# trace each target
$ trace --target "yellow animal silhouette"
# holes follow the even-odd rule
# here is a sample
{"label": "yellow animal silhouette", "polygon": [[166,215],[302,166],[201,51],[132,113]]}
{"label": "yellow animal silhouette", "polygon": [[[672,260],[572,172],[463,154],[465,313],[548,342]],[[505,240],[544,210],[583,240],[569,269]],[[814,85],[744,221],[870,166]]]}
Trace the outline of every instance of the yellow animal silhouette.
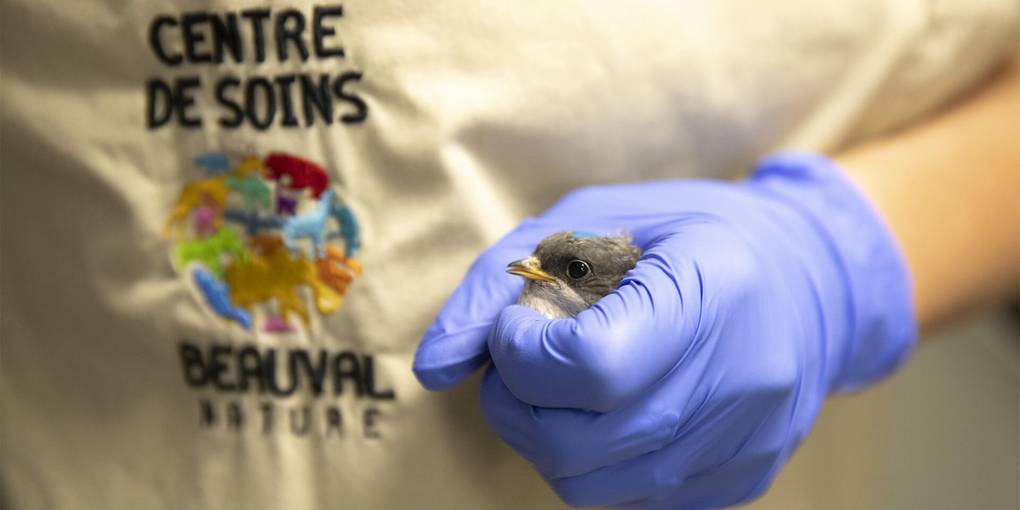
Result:
{"label": "yellow animal silhouette", "polygon": [[256,177],[262,175],[265,168],[262,160],[258,158],[253,157],[245,160],[237,167],[236,172],[237,176],[244,178],[250,177],[254,173]]}
{"label": "yellow animal silhouette", "polygon": [[212,178],[195,181],[188,184],[183,188],[164,226],[164,235],[169,236],[173,234],[179,237],[182,233],[185,224],[192,210],[200,206],[208,205],[221,210],[225,203],[230,190],[226,182],[226,176],[218,176]]}
{"label": "yellow animal silhouette", "polygon": [[225,278],[229,287],[232,301],[238,306],[248,309],[255,304],[275,299],[281,316],[286,320],[288,311],[296,314],[307,324],[309,320],[308,314],[298,291],[299,285],[309,285],[312,289],[318,311],[323,314],[329,314],[337,310],[342,302],[342,296],[318,279],[317,268],[313,262],[303,257],[294,258],[288,249],[275,249],[267,255],[252,255],[248,263],[234,263],[226,269]]}

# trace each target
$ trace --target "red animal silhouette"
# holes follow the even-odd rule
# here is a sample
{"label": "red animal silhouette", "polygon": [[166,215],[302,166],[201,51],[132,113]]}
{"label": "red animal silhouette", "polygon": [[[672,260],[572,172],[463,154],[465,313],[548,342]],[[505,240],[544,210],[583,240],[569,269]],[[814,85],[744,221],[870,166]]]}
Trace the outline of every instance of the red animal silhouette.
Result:
{"label": "red animal silhouette", "polygon": [[310,188],[315,199],[318,199],[328,186],[328,176],[322,167],[310,161],[291,155],[280,153],[271,153],[264,162],[267,168],[266,173],[267,177],[278,182],[284,176],[289,177],[289,183],[285,183],[286,187],[293,189]]}

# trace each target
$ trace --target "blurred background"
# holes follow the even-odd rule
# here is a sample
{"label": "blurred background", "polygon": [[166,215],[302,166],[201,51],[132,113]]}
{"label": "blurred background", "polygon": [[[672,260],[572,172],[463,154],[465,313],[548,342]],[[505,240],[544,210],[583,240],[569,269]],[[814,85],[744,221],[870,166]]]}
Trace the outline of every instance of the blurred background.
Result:
{"label": "blurred background", "polygon": [[898,373],[863,393],[831,398],[821,412],[814,430],[764,497],[746,507],[752,509],[922,509],[939,510],[1020,508],[1020,328],[1020,317],[1015,306],[1000,306],[980,310],[927,336],[917,348],[911,361]]}

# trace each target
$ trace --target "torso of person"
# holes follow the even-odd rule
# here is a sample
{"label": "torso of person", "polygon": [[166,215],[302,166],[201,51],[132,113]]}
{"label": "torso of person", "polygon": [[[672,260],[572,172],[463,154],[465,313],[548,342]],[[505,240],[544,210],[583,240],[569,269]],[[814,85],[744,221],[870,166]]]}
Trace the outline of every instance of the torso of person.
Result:
{"label": "torso of person", "polygon": [[[370,2],[10,2],[4,8],[3,219],[3,493],[16,508],[554,508],[562,505],[534,472],[489,431],[478,408],[477,378],[441,395],[422,390],[409,370],[417,341],[475,256],[525,217],[538,214],[564,193],[585,185],[667,178],[740,176],[762,154],[781,148],[826,150],[906,122],[940,104],[984,74],[1004,52],[1001,38],[976,38],[976,27],[1002,13],[976,10],[949,36],[929,30],[933,14],[921,3],[780,1],[761,8],[752,2],[529,2],[459,1],[428,3],[382,0]],[[938,85],[919,87],[930,76],[943,76]],[[948,71],[960,54],[972,57]]]}

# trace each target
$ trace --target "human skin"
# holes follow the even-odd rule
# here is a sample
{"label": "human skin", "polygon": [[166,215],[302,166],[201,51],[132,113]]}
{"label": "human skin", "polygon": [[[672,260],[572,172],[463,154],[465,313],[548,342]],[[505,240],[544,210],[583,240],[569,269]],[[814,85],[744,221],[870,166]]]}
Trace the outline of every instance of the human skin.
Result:
{"label": "human skin", "polygon": [[929,329],[970,307],[1017,294],[1020,281],[1020,125],[1020,54],[987,85],[930,119],[883,138],[866,142],[834,156],[835,161],[840,164],[880,211],[903,250],[913,277],[915,313],[922,329]]}

